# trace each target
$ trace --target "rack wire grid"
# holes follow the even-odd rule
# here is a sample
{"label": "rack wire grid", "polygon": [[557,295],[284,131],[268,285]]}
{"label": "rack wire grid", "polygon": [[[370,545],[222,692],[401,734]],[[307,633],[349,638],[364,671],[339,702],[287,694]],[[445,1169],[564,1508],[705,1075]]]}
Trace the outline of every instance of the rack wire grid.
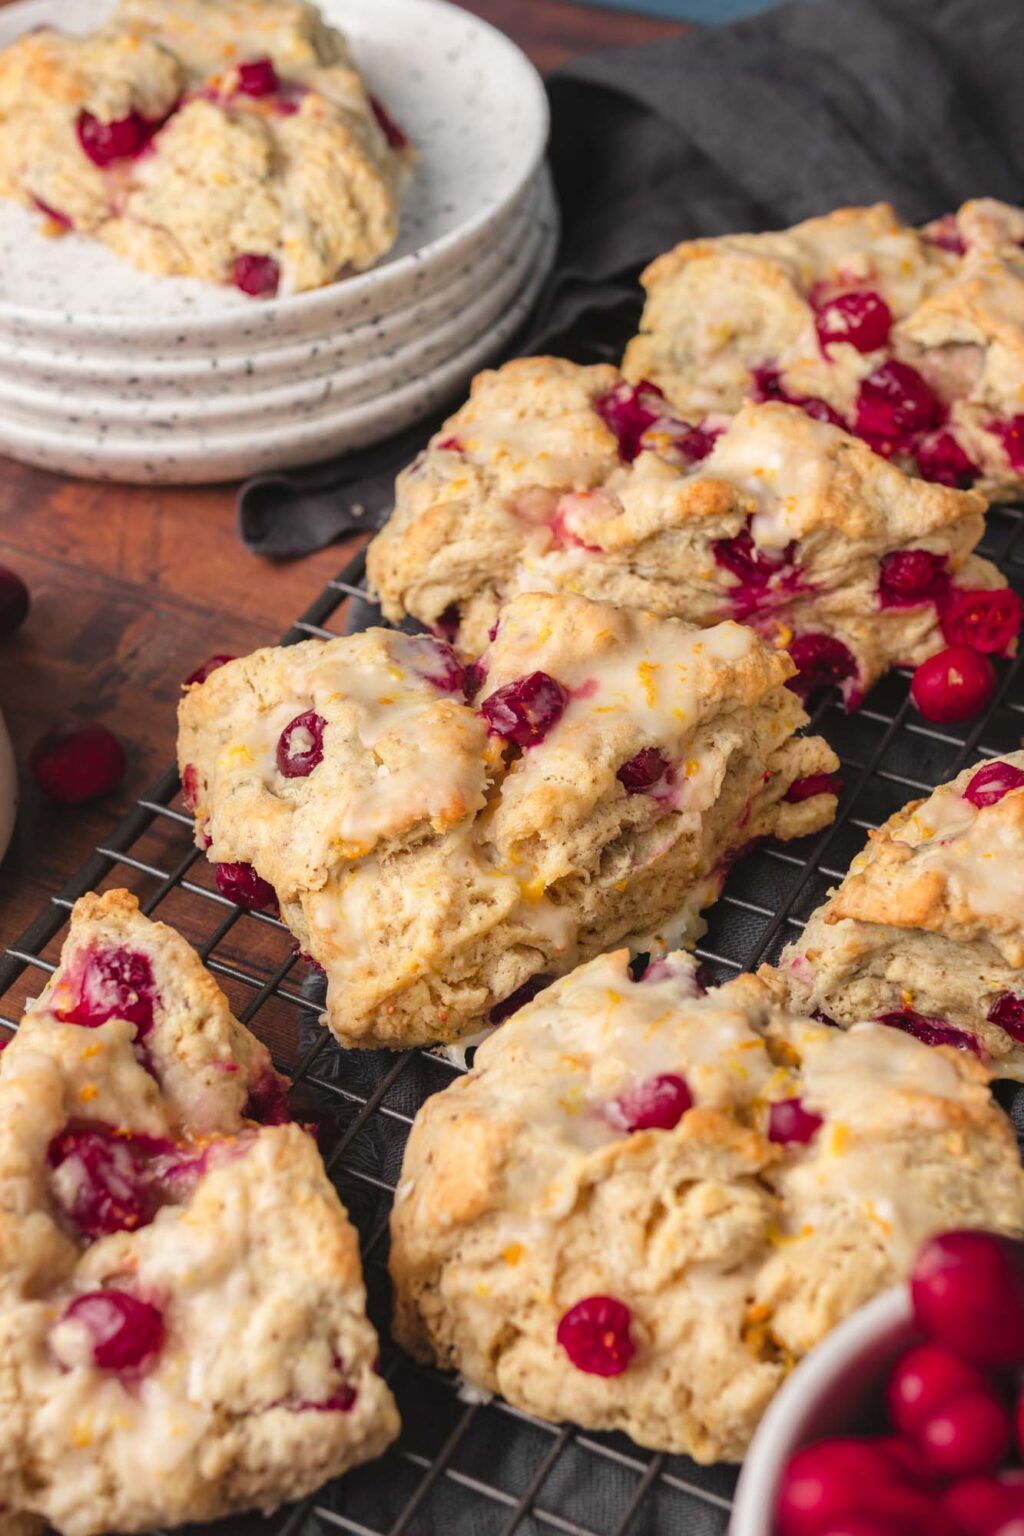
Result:
{"label": "rack wire grid", "polygon": [[[221,1532],[266,1531],[272,1536],[464,1536],[641,1536],[718,1536],[727,1529],[735,1471],[644,1451],[622,1437],[541,1423],[496,1399],[484,1400],[442,1373],[416,1366],[388,1342],[389,1293],[386,1266],[389,1209],[411,1120],[426,1096],[444,1087],[460,1068],[424,1049],[395,1053],[341,1051],[318,1023],[323,997],[283,924],[271,917],[239,910],[217,893],[208,864],[192,843],[192,821],[181,806],[178,773],[170,768],[0,960],[0,1029],[14,1029],[25,1001],[53,968],[73,900],[86,891],[125,884],[137,892],[144,909],[186,933],[229,995],[238,1016],[269,1044],[278,1067],[292,1077],[294,1112],[317,1123],[326,1164],[360,1233],[372,1317],[382,1337],[382,1367],[396,1394],[405,1428],[388,1455],[272,1517],[249,1516],[220,1524]],[[869,831],[907,800],[927,793],[973,760],[1020,748],[1024,721],[1024,674],[1020,658],[1001,667],[999,690],[985,717],[965,726],[931,727],[909,705],[906,673],[889,675],[855,714],[845,715],[833,693],[817,701],[809,729],[822,731],[842,758],[844,789],[834,825],[802,843],[760,845],[733,869],[697,951],[719,980],[774,958],[844,872]],[[358,556],[282,637],[286,645],[317,635],[328,639],[380,621],[363,588],[364,555]],[[1024,593],[1024,511],[994,508],[982,549]]]}

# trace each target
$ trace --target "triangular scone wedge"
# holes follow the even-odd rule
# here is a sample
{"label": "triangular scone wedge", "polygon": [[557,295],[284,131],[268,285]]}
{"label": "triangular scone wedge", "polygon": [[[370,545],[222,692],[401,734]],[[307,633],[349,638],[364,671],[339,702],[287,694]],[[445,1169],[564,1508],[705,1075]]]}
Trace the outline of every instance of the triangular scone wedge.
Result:
{"label": "triangular scone wedge", "polygon": [[965,642],[965,596],[1002,628],[987,648],[1011,654],[1020,622],[1021,606],[994,565],[973,553],[983,531],[984,501],[978,494],[916,478],[851,434],[786,403],[745,404],[735,416],[689,425],[647,383],[632,387],[607,366],[584,367],[559,359],[517,359],[475,379],[470,400],[443,425],[426,450],[397,480],[395,513],[369,548],[368,571],[388,619],[410,615],[445,632],[471,653],[483,648],[502,602],[522,590],[566,591],[707,626],[731,617],[752,625],[772,644],[790,649],[806,690],[836,682],[850,707],[893,665],[918,665],[950,641]]}
{"label": "triangular scone wedge", "polygon": [[230,662],[185,695],[180,708],[179,761],[200,844],[214,863],[250,864],[274,889],[303,951],[327,971],[329,1025],[344,1045],[389,1046],[454,1040],[498,1021],[532,989],[613,944],[627,941],[642,949],[697,934],[699,910],[717,897],[734,857],[762,837],[795,838],[822,828],[833,817],[835,756],[822,738],[795,736],[808,717],[788,684],[791,660],[735,622],[705,630],[564,595],[526,594],[509,603],[493,640],[476,663],[465,669],[442,641],[382,630],[260,653]]}
{"label": "triangular scone wedge", "polygon": [[874,832],[844,881],[812,916],[800,938],[785,950],[777,973],[764,972],[769,984],[782,987],[802,1010],[819,1011],[844,1027],[861,1018],[879,1018],[928,1040],[956,1045],[989,1061],[994,1074],[1024,1081],[1024,751],[970,767],[926,799],[910,803]]}
{"label": "triangular scone wedge", "polygon": [[377,1338],[367,1318],[357,1239],[309,1134],[298,1125],[282,1123],[288,1100],[264,1048],[237,1021],[193,950],[171,929],[142,917],[128,892],[114,891],[78,902],[61,962],[43,997],[31,1005],[0,1063],[0,1504],[20,1516],[38,1515],[69,1536],[140,1531],[281,1505],[382,1451],[398,1431],[391,1394],[376,1372]]}
{"label": "triangular scone wedge", "polygon": [[971,1225],[1019,1235],[1024,1224],[1024,1181],[1012,1126],[990,1095],[982,1063],[957,1051],[932,1050],[902,1033],[867,1023],[843,1032],[787,1012],[756,977],[746,975],[702,997],[689,958],[672,955],[632,981],[625,951],[597,959],[546,990],[479,1048],[471,1071],[421,1107],[408,1142],[392,1220],[391,1270],[396,1292],[395,1338],[416,1357],[459,1370],[469,1383],[540,1417],[626,1433],[640,1444],[709,1461],[741,1459],[762,1413],[796,1361],[857,1306],[906,1275],[919,1243],[937,1231]]}

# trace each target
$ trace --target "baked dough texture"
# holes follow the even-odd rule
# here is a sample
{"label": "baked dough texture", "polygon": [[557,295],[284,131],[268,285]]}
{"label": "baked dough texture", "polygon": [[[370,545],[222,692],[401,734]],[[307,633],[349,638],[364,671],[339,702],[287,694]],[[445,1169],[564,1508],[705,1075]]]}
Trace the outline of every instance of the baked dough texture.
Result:
{"label": "baked dough texture", "polygon": [[[705,631],[575,597],[527,593],[508,603],[494,639],[468,673],[442,641],[379,629],[327,642],[311,641],[229,662],[186,693],[179,710],[179,763],[199,842],[213,862],[250,864],[273,887],[299,946],[327,971],[329,1026],[345,1045],[392,1046],[451,1040],[480,1030],[527,988],[618,942],[646,946],[699,932],[696,915],[717,896],[735,854],[764,837],[796,838],[830,823],[836,803],[828,777],[839,763],[823,739],[793,735],[808,717],[786,682],[794,670],[786,654],[766,647],[750,629],[729,622]],[[524,709],[540,726],[531,741],[498,732],[498,712],[539,687],[543,702]],[[293,777],[282,771],[281,745],[298,734],[310,772]]]}
{"label": "baked dough texture", "polygon": [[911,802],[875,831],[840,886],[812,916],[800,938],[785,950],[776,982],[800,1009],[818,1010],[844,1027],[861,1018],[889,1017],[896,1025],[977,1053],[997,1076],[1024,1081],[1024,751],[974,765],[924,799]]}
{"label": "baked dough texture", "polygon": [[[968,1226],[1019,1234],[1024,1222],[1024,1182],[1012,1127],[990,1095],[982,1063],[870,1023],[842,1032],[785,1011],[758,978],[746,975],[702,997],[688,956],[672,955],[634,982],[624,950],[595,960],[549,988],[479,1048],[471,1072],[421,1106],[407,1146],[392,1219],[391,1271],[396,1291],[394,1336],[414,1357],[460,1371],[468,1382],[542,1418],[625,1432],[642,1445],[709,1461],[741,1459],[760,1416],[794,1363],[848,1313],[907,1273],[920,1242],[939,1230]],[[559,1340],[561,1319],[586,1298],[604,1298],[627,1308],[632,1356],[616,1375],[581,1368]],[[677,1120],[630,1130],[649,1087],[682,1083],[692,1104]],[[821,1120],[810,1140],[780,1140],[779,1101]]]}
{"label": "baked dough texture", "polygon": [[315,288],[374,263],[396,240],[401,186],[411,150],[367,92],[340,33],[324,25],[315,8],[302,0],[124,0],[108,25],[83,39],[46,28],[27,34],[0,53],[0,192],[46,214],[52,234],[69,227],[100,239],[138,267],[163,275],[189,275],[237,286],[263,297]]}
{"label": "baked dough texture", "polygon": [[[921,230],[903,224],[888,204],[839,209],[782,231],[687,241],[656,259],[642,276],[647,298],[639,333],[626,349],[622,369],[632,381],[647,379],[660,386],[678,410],[696,422],[707,413],[736,412],[745,398],[784,398],[833,414],[927,477],[975,487],[993,499],[1015,499],[1024,488],[1024,210],[981,198]],[[881,395],[869,382],[883,369]],[[917,381],[898,370],[915,369]]]}
{"label": "baked dough texture", "polygon": [[[984,530],[984,499],[977,494],[913,478],[857,438],[786,403],[747,404],[715,438],[707,425],[696,433],[654,391],[630,388],[610,365],[584,367],[559,359],[529,357],[476,377],[469,400],[434,436],[426,452],[398,477],[395,513],[369,548],[368,573],[389,621],[408,615],[453,633],[468,650],[481,649],[503,599],[523,589],[568,591],[706,625],[730,616],[751,624],[773,645],[793,646],[809,685],[838,678],[851,706],[889,666],[918,663],[944,647],[943,616],[963,593],[1007,586],[996,566],[972,553]],[[892,590],[891,567],[909,552],[919,567],[916,589]]]}
{"label": "baked dough texture", "polygon": [[[392,1395],[375,1371],[376,1335],[367,1319],[357,1240],[307,1131],[286,1122],[285,1093],[265,1049],[231,1015],[225,998],[182,937],[140,915],[135,897],[117,890],[78,901],[58,968],[0,1059],[0,1499],[18,1536],[39,1516],[69,1536],[141,1531],[256,1508],[271,1510],[382,1451],[399,1431]],[[151,1346],[140,1357],[137,1340],[142,1327]]]}

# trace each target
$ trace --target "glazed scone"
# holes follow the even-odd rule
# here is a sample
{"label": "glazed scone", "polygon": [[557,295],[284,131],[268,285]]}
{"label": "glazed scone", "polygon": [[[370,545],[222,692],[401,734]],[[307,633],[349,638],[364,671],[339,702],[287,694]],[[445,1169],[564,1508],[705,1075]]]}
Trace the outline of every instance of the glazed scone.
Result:
{"label": "glazed scone", "polygon": [[237,286],[257,297],[302,291],[371,265],[393,244],[398,228],[398,201],[409,152],[405,137],[364,87],[340,34],[324,25],[314,7],[292,0],[125,0],[109,25],[84,40],[47,29],[28,34],[0,53],[0,193],[37,208],[55,225],[94,235],[141,268],[165,275],[189,275]]}
{"label": "glazed scone", "polygon": [[77,902],[59,967],[0,1059],[0,1504],[21,1522],[38,1516],[69,1536],[138,1531],[279,1506],[382,1451],[398,1431],[397,1415],[389,1391],[374,1369],[378,1340],[367,1318],[357,1241],[309,1134],[287,1120],[285,1088],[263,1047],[231,1015],[226,1000],[183,938],[144,917],[128,892],[114,891]]}
{"label": "glazed scone", "polygon": [[542,1418],[625,1432],[642,1445],[707,1461],[740,1459],[762,1412],[794,1363],[850,1311],[907,1274],[919,1242],[938,1231],[968,1225],[1019,1234],[1024,1220],[1024,1182],[1012,1127],[990,1096],[982,1064],[868,1023],[844,1033],[784,1011],[756,977],[744,976],[702,997],[687,956],[668,956],[635,982],[623,951],[597,959],[548,989],[479,1048],[472,1071],[420,1108],[408,1141],[392,1219],[391,1273],[396,1291],[394,1337],[415,1356],[461,1372],[468,1382]]}
{"label": "glazed scone", "polygon": [[1024,254],[1020,247],[1023,211],[984,198],[921,230],[902,224],[889,205],[841,209],[782,231],[687,241],[659,258],[642,275],[647,297],[640,333],[628,346],[622,366],[628,378],[658,384],[678,410],[698,421],[706,412],[735,412],[745,398],[788,400],[849,428],[910,470],[947,485],[972,486],[995,499],[1013,499],[1024,491]]}
{"label": "glazed scone", "polygon": [[856,438],[787,404],[744,405],[730,425],[693,427],[675,416],[655,389],[628,386],[610,366],[583,367],[560,359],[530,357],[477,377],[469,401],[444,424],[427,449],[397,480],[395,513],[368,549],[368,572],[386,617],[394,622],[408,614],[453,636],[471,652],[480,649],[505,597],[523,590],[568,591],[709,626],[731,616],[754,626],[771,644],[790,647],[806,689],[837,682],[851,707],[891,665],[920,663],[950,642],[973,642],[980,623],[991,629],[984,644],[1005,655],[1014,651],[1022,606],[994,565],[972,553],[985,528],[980,495],[914,479]]}
{"label": "glazed scone", "polygon": [[819,1011],[844,1027],[861,1018],[879,1019],[931,1042],[955,1045],[988,1061],[995,1075],[1024,1081],[1024,751],[970,767],[924,800],[910,803],[874,832],[842,883],[812,916],[800,938],[783,952],[777,980],[800,1009]]}
{"label": "glazed scone", "polygon": [[613,944],[630,941],[640,948],[696,930],[697,913],[717,896],[734,855],[762,837],[798,837],[827,825],[834,813],[834,754],[821,738],[794,736],[807,717],[787,682],[793,670],[786,654],[766,648],[751,630],[730,622],[705,631],[573,597],[528,594],[512,600],[480,661],[465,670],[442,641],[379,629],[327,642],[311,641],[229,662],[185,694],[179,712],[179,766],[200,843],[215,864],[251,866],[274,890],[299,945],[327,972],[329,1026],[346,1045],[387,1046],[454,1040],[503,1017],[529,989]]}

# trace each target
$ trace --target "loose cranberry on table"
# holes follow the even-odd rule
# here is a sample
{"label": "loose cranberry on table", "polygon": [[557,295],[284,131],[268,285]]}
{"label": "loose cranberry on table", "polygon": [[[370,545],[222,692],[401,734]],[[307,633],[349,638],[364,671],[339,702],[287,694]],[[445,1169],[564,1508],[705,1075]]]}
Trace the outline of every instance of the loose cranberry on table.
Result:
{"label": "loose cranberry on table", "polygon": [[987,707],[995,691],[997,680],[995,669],[988,657],[966,646],[956,645],[946,648],[919,665],[912,678],[910,692],[914,704],[924,718],[935,723],[958,723],[974,717]]}
{"label": "loose cranberry on table", "polygon": [[98,722],[68,722],[46,732],[32,748],[29,759],[30,771],[40,788],[55,799],[68,804],[81,803],[111,792],[123,778],[127,765],[124,749],[111,731]]}
{"label": "loose cranberry on table", "polygon": [[18,629],[27,617],[30,607],[30,596],[27,586],[15,572],[4,566],[0,566],[0,637],[10,634]]}

